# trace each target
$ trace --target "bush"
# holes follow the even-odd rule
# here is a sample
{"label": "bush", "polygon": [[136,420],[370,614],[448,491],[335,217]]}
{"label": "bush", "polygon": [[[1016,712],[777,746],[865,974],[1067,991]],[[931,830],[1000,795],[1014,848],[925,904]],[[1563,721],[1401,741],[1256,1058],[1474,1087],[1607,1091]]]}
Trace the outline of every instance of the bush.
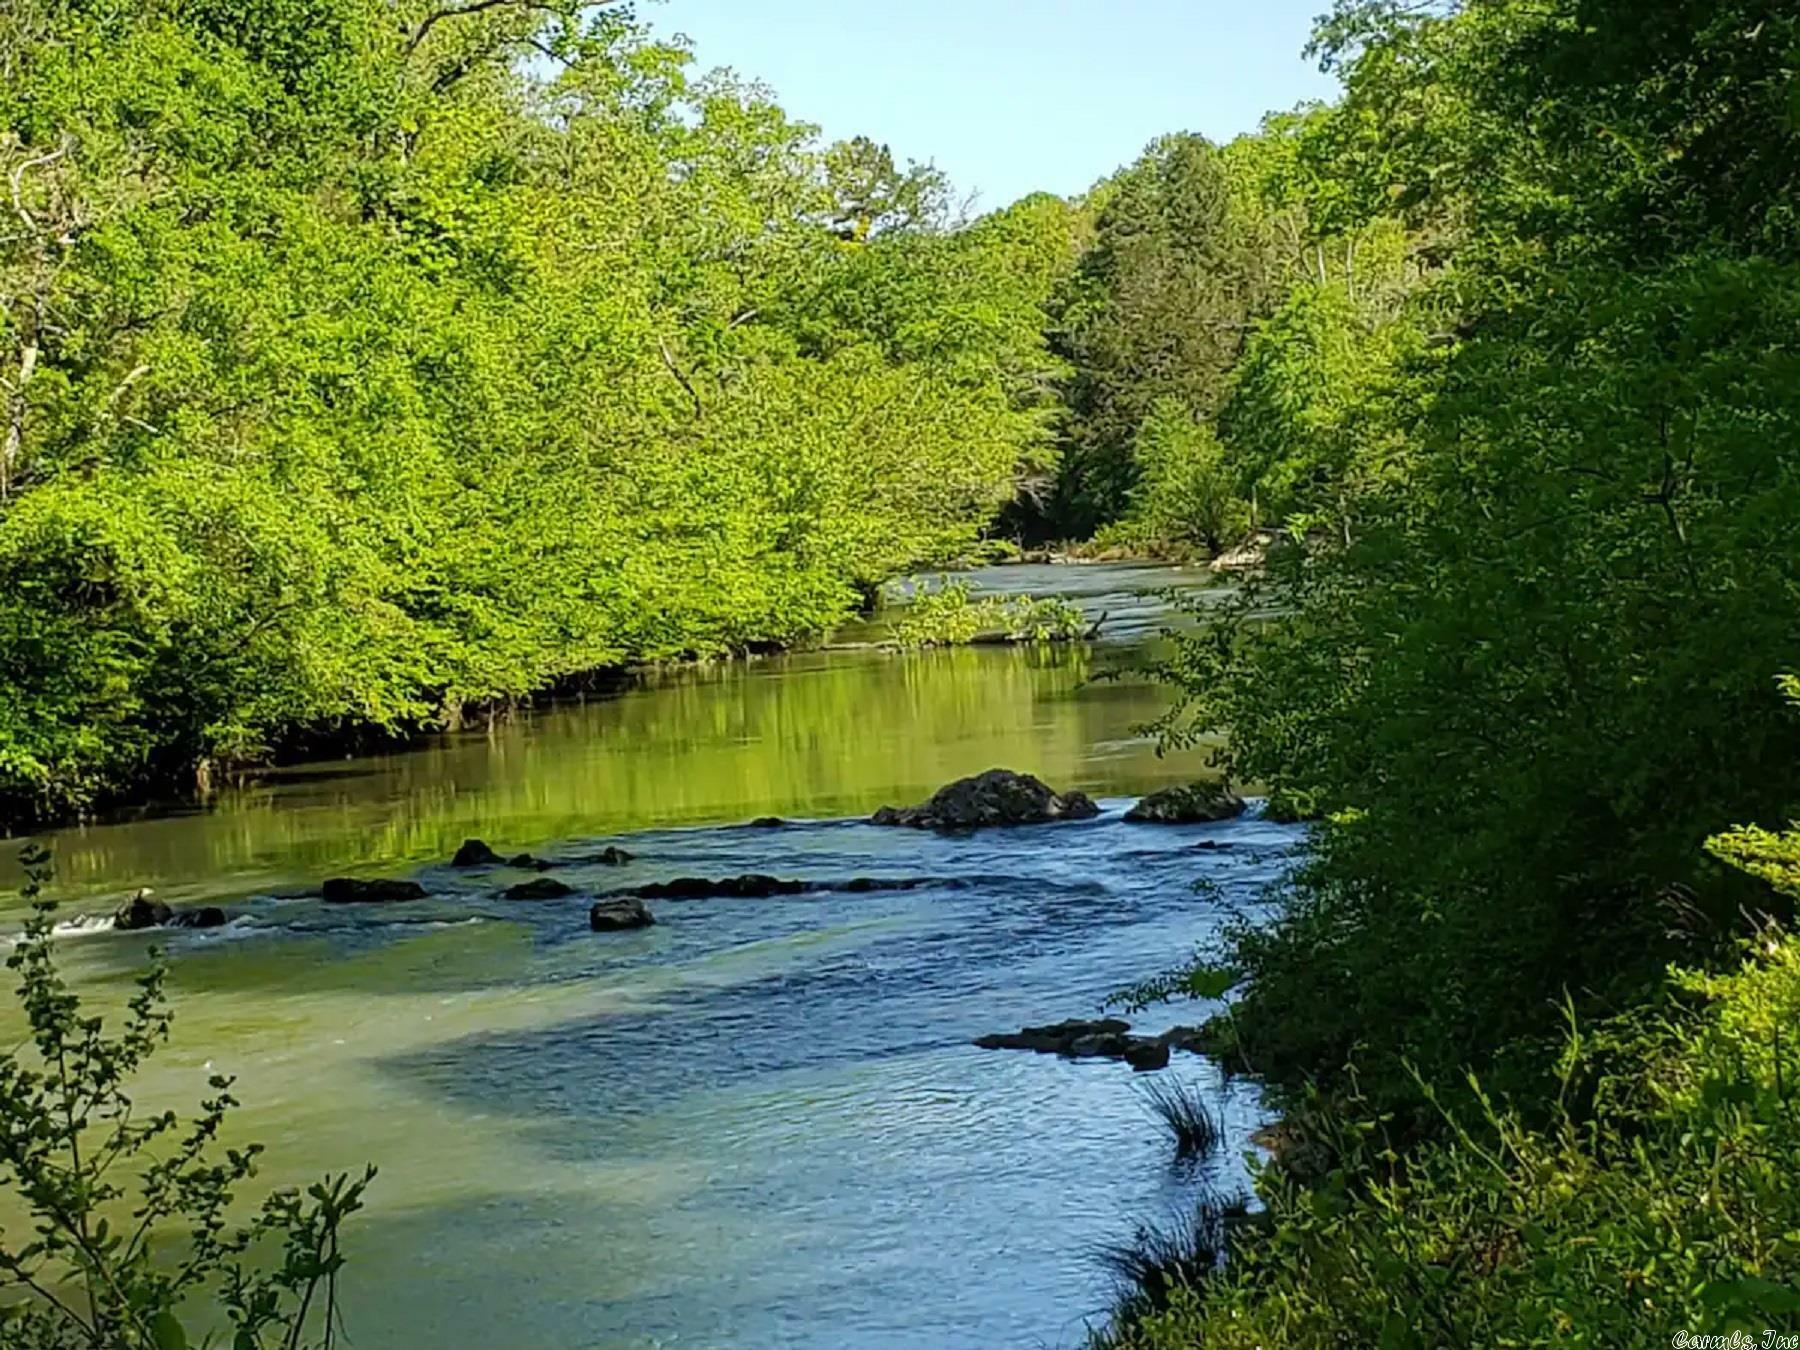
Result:
{"label": "bush", "polygon": [[27,1046],[0,1059],[0,1192],[31,1215],[31,1239],[20,1242],[0,1232],[0,1344],[44,1350],[118,1350],[119,1346],[179,1350],[189,1343],[182,1312],[193,1301],[211,1299],[231,1329],[233,1350],[333,1345],[342,1224],[359,1209],[374,1172],[326,1177],[304,1193],[278,1189],[244,1222],[231,1217],[239,1186],[254,1175],[261,1147],[227,1148],[218,1143],[222,1124],[235,1103],[228,1077],[215,1076],[197,1115],[185,1123],[173,1112],[137,1117],[126,1084],[168,1038],[173,1017],[164,994],[165,969],[158,958],[140,979],[119,1034],[107,1036],[101,1017],[88,1016],[56,968],[52,937],[54,905],[40,899],[47,855],[26,852],[33,915],[6,965],[20,977],[17,995],[31,1031]]}
{"label": "bush", "polygon": [[[1395,1148],[1394,1116],[1351,1092],[1295,1122],[1326,1168],[1303,1179],[1300,1168],[1278,1161],[1258,1177],[1268,1222],[1256,1237],[1232,1245],[1230,1267],[1206,1281],[1178,1281],[1157,1310],[1129,1307],[1116,1328],[1117,1344],[1139,1350],[1206,1345],[1545,1345],[1574,1337],[1593,1345],[1649,1345],[1682,1328],[1760,1333],[1800,1315],[1800,1053],[1800,943],[1767,919],[1726,972],[1675,971],[1658,997],[1587,1029],[1565,1001],[1566,1032],[1558,1053],[1536,1067],[1555,1088],[1548,1106],[1528,1114],[1502,1103],[1471,1073],[1468,1096],[1452,1103],[1417,1075],[1414,1087],[1438,1118],[1433,1140],[1403,1155]],[[1785,833],[1734,830],[1711,841],[1714,853],[1771,879],[1791,897],[1800,892],[1800,825]]]}
{"label": "bush", "polygon": [[1381,1117],[1348,1102],[1331,1149],[1338,1166],[1312,1185],[1302,1186],[1280,1165],[1265,1170],[1259,1186],[1269,1211],[1267,1232],[1233,1246],[1228,1270],[1209,1282],[1175,1289],[1163,1310],[1134,1318],[1117,1343],[1138,1350],[1194,1346],[1353,1345],[1547,1345],[1574,1337],[1593,1346],[1664,1343],[1672,1328],[1753,1331],[1788,1325],[1800,1310],[1800,1118],[1800,943],[1771,929],[1749,951],[1741,967],[1726,975],[1678,974],[1658,1005],[1586,1030],[1573,1026],[1551,1071],[1560,1087],[1549,1123],[1535,1127],[1477,1090],[1474,1110],[1441,1110],[1447,1138],[1398,1160]]}
{"label": "bush", "polygon": [[920,593],[891,628],[894,640],[902,647],[911,648],[967,644],[987,635],[1014,641],[1048,642],[1076,640],[1091,629],[1079,607],[1062,599],[1020,597],[1001,595],[974,598],[966,583],[942,579],[936,590]]}

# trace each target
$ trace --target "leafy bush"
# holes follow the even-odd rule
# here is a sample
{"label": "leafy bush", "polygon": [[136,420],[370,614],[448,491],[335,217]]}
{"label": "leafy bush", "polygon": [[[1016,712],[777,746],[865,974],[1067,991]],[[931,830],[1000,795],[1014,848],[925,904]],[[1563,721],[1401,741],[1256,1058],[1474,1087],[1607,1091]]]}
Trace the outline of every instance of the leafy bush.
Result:
{"label": "leafy bush", "polygon": [[139,1117],[127,1090],[130,1079],[168,1038],[173,1017],[164,992],[165,969],[158,959],[141,978],[119,1033],[108,1036],[101,1018],[87,1015],[54,964],[53,905],[38,898],[47,871],[45,854],[26,855],[33,914],[6,964],[19,977],[18,998],[31,1032],[27,1046],[0,1058],[0,1203],[29,1215],[30,1236],[0,1233],[0,1341],[23,1350],[118,1350],[121,1346],[178,1350],[190,1343],[182,1317],[195,1300],[211,1300],[231,1330],[234,1350],[290,1350],[335,1344],[341,1227],[359,1209],[374,1172],[326,1177],[305,1192],[274,1191],[246,1222],[233,1218],[238,1188],[254,1175],[261,1147],[229,1148],[217,1143],[223,1122],[235,1104],[229,1078],[215,1075],[198,1114],[184,1123],[172,1110]]}
{"label": "leafy bush", "polygon": [[1665,1341],[1673,1328],[1723,1332],[1791,1326],[1800,1309],[1800,1083],[1800,943],[1771,928],[1753,945],[1741,967],[1723,975],[1679,973],[1663,1001],[1589,1030],[1573,1026],[1552,1073],[1558,1089],[1548,1121],[1536,1126],[1476,1090],[1474,1108],[1441,1108],[1448,1139],[1399,1158],[1384,1118],[1353,1099],[1336,1104],[1331,1172],[1302,1186],[1280,1164],[1264,1170],[1260,1184],[1267,1219],[1233,1245],[1225,1268],[1170,1294],[1166,1310],[1125,1319],[1116,1343],[1137,1350],[1183,1347],[1350,1344],[1408,1347],[1448,1343],[1490,1345],[1646,1345]]}
{"label": "leafy bush", "polygon": [[891,627],[894,640],[901,646],[911,648],[965,644],[990,635],[1014,641],[1049,642],[1079,639],[1092,628],[1079,607],[1061,599],[991,595],[976,599],[966,582],[942,579],[936,589],[920,592]]}

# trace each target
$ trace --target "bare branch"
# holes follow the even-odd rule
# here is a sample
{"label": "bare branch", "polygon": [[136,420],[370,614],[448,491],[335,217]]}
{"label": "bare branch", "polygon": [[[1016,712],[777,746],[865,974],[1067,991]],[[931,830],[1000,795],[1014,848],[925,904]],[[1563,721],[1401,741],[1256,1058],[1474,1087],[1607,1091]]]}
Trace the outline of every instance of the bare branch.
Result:
{"label": "bare branch", "polygon": [[548,12],[555,12],[555,6],[535,0],[470,0],[469,3],[433,11],[414,29],[405,47],[405,55],[411,56],[423,42],[437,23],[443,20],[470,16],[494,9],[507,7]]}
{"label": "bare branch", "polygon": [[23,182],[25,174],[32,169],[46,166],[66,156],[71,148],[66,138],[57,149],[23,161],[14,167],[9,176],[12,202],[15,212],[28,229],[36,231],[39,224],[23,203]]}
{"label": "bare branch", "polygon": [[688,394],[694,404],[696,421],[704,416],[704,407],[700,397],[690,380],[680,368],[664,339],[659,334],[657,340],[662,360],[671,374]]}

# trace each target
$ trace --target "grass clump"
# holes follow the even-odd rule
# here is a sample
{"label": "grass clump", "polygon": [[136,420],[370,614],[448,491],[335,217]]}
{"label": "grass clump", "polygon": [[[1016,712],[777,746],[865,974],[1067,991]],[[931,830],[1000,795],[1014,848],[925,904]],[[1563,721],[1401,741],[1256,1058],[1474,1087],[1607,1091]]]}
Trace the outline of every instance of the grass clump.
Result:
{"label": "grass clump", "polygon": [[1090,1335],[1092,1350],[1106,1350],[1131,1344],[1132,1329],[1180,1304],[1184,1297],[1207,1286],[1222,1273],[1233,1232],[1249,1215],[1245,1196],[1220,1197],[1210,1195],[1167,1227],[1144,1223],[1136,1229],[1130,1241],[1101,1247],[1097,1258],[1115,1281],[1115,1301],[1109,1326]]}
{"label": "grass clump", "polygon": [[1201,1092],[1193,1086],[1174,1079],[1161,1079],[1148,1083],[1141,1091],[1148,1108],[1166,1127],[1174,1143],[1177,1159],[1183,1159],[1204,1156],[1219,1147],[1223,1138],[1222,1121],[1207,1105]]}

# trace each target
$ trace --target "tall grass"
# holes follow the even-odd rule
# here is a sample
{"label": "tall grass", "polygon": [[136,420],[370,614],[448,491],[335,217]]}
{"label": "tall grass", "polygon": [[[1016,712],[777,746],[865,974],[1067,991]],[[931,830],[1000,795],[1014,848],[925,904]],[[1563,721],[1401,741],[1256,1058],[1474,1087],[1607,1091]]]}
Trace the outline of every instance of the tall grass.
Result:
{"label": "tall grass", "polygon": [[1224,1137],[1221,1118],[1209,1109],[1200,1090],[1179,1080],[1158,1078],[1141,1089],[1145,1104],[1165,1125],[1174,1141],[1177,1158],[1190,1158],[1204,1155],[1219,1147]]}
{"label": "tall grass", "polygon": [[1115,1279],[1115,1299],[1108,1326],[1089,1335],[1091,1350],[1104,1350],[1119,1345],[1139,1320],[1167,1311],[1178,1291],[1198,1289],[1223,1268],[1232,1231],[1248,1215],[1248,1199],[1241,1194],[1224,1198],[1210,1194],[1171,1226],[1139,1225],[1129,1242],[1102,1246],[1097,1253],[1099,1262]]}

